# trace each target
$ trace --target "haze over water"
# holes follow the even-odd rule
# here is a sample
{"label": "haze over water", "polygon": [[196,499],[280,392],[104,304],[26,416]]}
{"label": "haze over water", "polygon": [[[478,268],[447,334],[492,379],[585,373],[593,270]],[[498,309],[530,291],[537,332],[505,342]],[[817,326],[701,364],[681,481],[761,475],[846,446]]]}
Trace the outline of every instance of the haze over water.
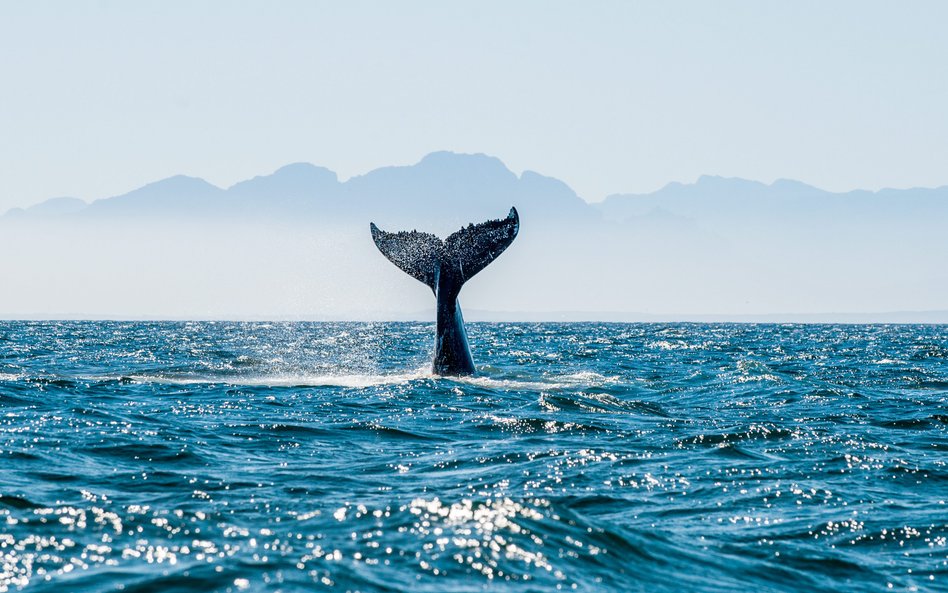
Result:
{"label": "haze over water", "polygon": [[948,330],[944,326],[616,324],[473,324],[468,328],[480,375],[463,380],[428,375],[433,327],[423,323],[238,323],[0,322],[0,591],[313,591],[465,591],[498,590],[663,591],[944,590],[948,572]]}

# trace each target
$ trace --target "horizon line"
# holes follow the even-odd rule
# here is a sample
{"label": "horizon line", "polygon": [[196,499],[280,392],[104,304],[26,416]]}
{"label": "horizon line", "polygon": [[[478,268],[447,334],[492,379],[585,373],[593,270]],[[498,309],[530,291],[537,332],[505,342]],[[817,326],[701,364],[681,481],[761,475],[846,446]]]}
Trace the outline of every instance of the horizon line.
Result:
{"label": "horizon line", "polygon": [[[597,312],[569,311],[555,311],[531,313],[524,312],[475,310],[467,312],[468,323],[609,323],[632,324],[668,323],[743,324],[860,325],[948,325],[948,309],[912,311],[802,313],[694,314],[657,314],[607,311]],[[344,315],[330,316],[308,315],[239,315],[231,314],[202,316],[172,315],[70,314],[66,313],[42,314],[0,315],[0,323],[11,322],[191,322],[276,323],[434,323],[427,312],[412,312],[400,314],[390,311],[380,315]]]}

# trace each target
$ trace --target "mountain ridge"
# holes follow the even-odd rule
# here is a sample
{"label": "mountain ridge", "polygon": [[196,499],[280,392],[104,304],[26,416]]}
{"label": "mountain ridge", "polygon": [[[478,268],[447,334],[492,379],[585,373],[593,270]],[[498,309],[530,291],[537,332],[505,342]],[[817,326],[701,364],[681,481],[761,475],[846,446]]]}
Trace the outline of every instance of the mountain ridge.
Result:
{"label": "mountain ridge", "polygon": [[464,300],[476,309],[514,312],[573,311],[688,311],[720,320],[728,316],[839,311],[838,320],[848,311],[945,311],[948,279],[942,262],[947,251],[948,187],[836,194],[787,179],[769,183],[707,175],[690,184],[674,183],[648,196],[624,195],[596,204],[585,203],[564,181],[528,170],[516,175],[494,156],[435,153],[412,165],[381,168],[343,182],[329,169],[297,162],[223,189],[196,177],[175,176],[90,205],[73,198],[0,219],[3,267],[13,287],[0,296],[0,315],[36,311],[110,311],[118,316],[143,312],[199,318],[224,315],[301,315],[314,310],[331,316],[347,311],[417,310],[424,286],[402,277],[377,252],[369,236],[369,221],[389,231],[417,229],[445,236],[470,223],[497,218],[516,206],[522,218],[516,246],[471,282]]}
{"label": "mountain ridge", "polygon": [[737,177],[702,175],[692,183],[672,182],[653,192],[609,194],[602,202],[585,202],[562,180],[530,170],[515,175],[499,158],[481,153],[470,154],[439,151],[426,155],[416,164],[380,167],[343,181],[330,169],[306,162],[289,163],[266,175],[258,175],[221,188],[199,177],[177,175],[151,182],[125,193],[88,202],[73,198],[53,198],[26,208],[10,208],[2,218],[18,220],[154,216],[192,216],[299,215],[344,217],[370,212],[397,222],[449,203],[457,218],[476,217],[491,209],[503,209],[514,203],[539,219],[563,218],[591,221],[601,218],[619,221],[648,216],[657,208],[681,218],[714,218],[722,205],[753,215],[779,215],[781,211],[760,207],[777,202],[821,211],[842,201],[844,209],[891,201],[918,207],[943,206],[948,203],[948,186],[832,192],[792,179],[778,179],[769,184]]}

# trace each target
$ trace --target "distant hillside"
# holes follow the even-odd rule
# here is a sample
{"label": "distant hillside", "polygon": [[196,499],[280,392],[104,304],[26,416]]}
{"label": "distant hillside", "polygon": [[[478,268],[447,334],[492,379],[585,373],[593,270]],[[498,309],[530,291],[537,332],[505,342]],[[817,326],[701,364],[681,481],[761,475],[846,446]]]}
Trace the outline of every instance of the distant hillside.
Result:
{"label": "distant hillside", "polygon": [[860,190],[843,193],[832,193],[793,180],[779,180],[769,185],[737,178],[703,176],[694,184],[670,183],[658,191],[648,194],[619,194],[610,196],[596,206],[607,219],[622,221],[649,215],[657,211],[690,219],[718,223],[744,223],[753,220],[812,222],[822,219],[843,219],[859,222],[873,221],[888,222],[948,215],[948,185],[937,188],[886,189],[875,192]]}
{"label": "distant hillside", "polygon": [[9,218],[50,218],[67,215],[74,214],[86,208],[87,204],[81,199],[69,197],[59,197],[50,199],[43,202],[27,208],[13,208],[4,215]]}
{"label": "distant hillside", "polygon": [[[439,152],[430,154],[415,165],[381,168],[341,183],[332,171],[306,163],[288,165],[271,174],[240,182],[227,189],[218,188],[199,178],[177,176],[152,183],[123,195],[95,201],[83,208],[76,204],[68,213],[79,220],[132,219],[217,219],[221,220],[270,218],[317,222],[372,219],[384,225],[428,222],[458,225],[471,221],[504,215],[515,204],[523,215],[534,221],[592,221],[599,218],[598,212],[583,201],[563,182],[528,171],[517,177],[498,159],[486,156]],[[41,205],[28,209],[8,212],[7,217],[46,218],[54,213],[54,208]],[[55,215],[67,213],[56,209]]]}
{"label": "distant hillside", "polygon": [[382,225],[427,224],[444,225],[445,229],[474,220],[503,215],[512,204],[517,206],[525,220],[542,223],[595,224],[600,221],[612,221],[638,228],[661,228],[673,233],[711,232],[772,222],[809,224],[827,220],[844,221],[853,224],[948,220],[948,187],[832,193],[793,180],[779,180],[769,185],[744,179],[703,176],[692,184],[672,183],[650,194],[615,194],[596,204],[585,203],[564,182],[528,170],[518,177],[496,158],[484,155],[435,152],[411,166],[383,167],[341,183],[333,171],[307,163],[290,164],[268,175],[255,177],[224,189],[195,177],[177,176],[155,182],[121,195],[86,203],[75,198],[56,198],[25,209],[13,208],[3,218],[26,220],[61,218],[80,220],[141,219],[201,220],[280,219],[298,222],[361,221],[370,218]]}
{"label": "distant hillside", "polygon": [[383,167],[341,183],[331,170],[300,162],[223,189],[194,177],[176,176],[91,204],[72,198],[59,198],[0,217],[0,265],[9,281],[0,295],[0,315],[28,316],[54,311],[76,317],[98,314],[191,318],[400,318],[431,305],[430,291],[389,264],[376,250],[367,230],[370,220],[387,230],[421,229],[445,236],[465,224],[503,216],[514,205],[521,213],[521,232],[513,246],[465,287],[462,297],[467,310],[518,311],[512,318],[535,319],[560,311],[601,319],[866,320],[942,319],[936,315],[916,312],[948,310],[948,273],[943,263],[948,249],[948,188],[831,193],[794,181],[761,182],[705,176],[690,184],[674,183],[647,195],[613,195],[600,204],[588,204],[560,180],[528,171],[518,175],[491,156],[437,152],[410,166]]}

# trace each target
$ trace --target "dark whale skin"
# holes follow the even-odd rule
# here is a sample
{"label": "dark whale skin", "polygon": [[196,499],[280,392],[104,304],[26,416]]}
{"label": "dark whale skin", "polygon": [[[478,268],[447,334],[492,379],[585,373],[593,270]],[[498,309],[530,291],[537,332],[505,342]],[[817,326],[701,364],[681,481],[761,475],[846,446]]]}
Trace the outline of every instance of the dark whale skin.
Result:
{"label": "dark whale skin", "polygon": [[467,226],[454,233],[444,241],[433,235],[416,231],[390,233],[380,230],[374,223],[370,223],[370,230],[376,246],[393,264],[431,288],[437,301],[436,338],[432,373],[444,376],[461,376],[474,374],[475,368],[466,333],[458,296],[464,283],[493,261],[513,242],[519,230],[519,215],[514,207],[505,218]]}

